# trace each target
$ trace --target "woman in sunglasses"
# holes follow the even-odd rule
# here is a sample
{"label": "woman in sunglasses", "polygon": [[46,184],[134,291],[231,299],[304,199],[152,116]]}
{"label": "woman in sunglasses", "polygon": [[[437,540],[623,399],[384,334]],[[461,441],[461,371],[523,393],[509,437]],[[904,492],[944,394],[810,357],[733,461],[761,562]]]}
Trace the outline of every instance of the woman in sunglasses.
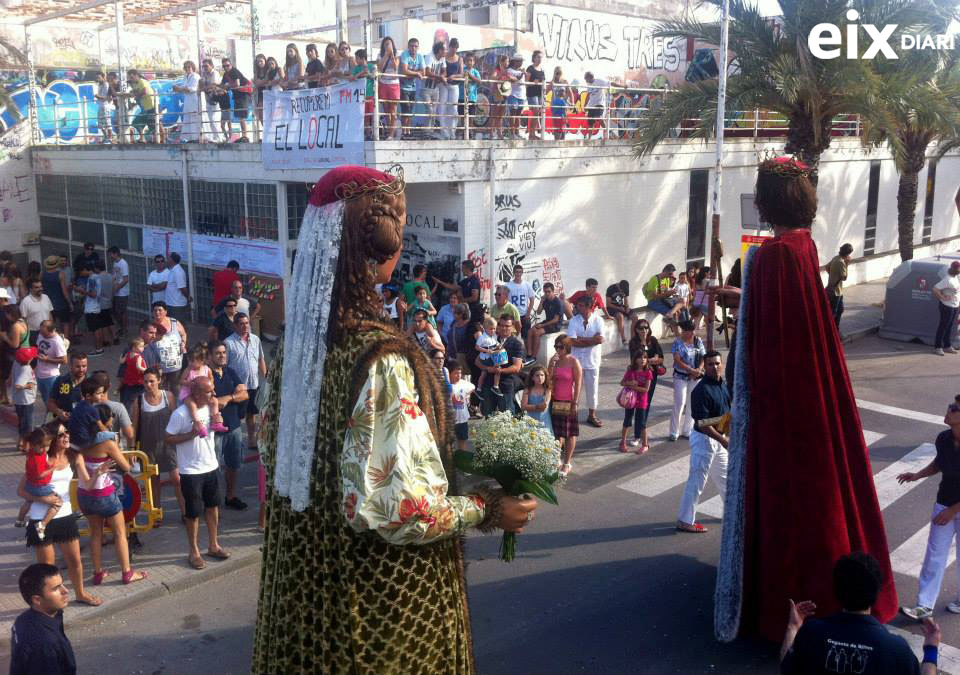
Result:
{"label": "woman in sunglasses", "polygon": [[633,325],[629,347],[631,363],[641,349],[647,354],[649,364],[653,374],[647,393],[648,406],[642,413],[642,425],[646,426],[650,410],[653,404],[653,397],[659,376],[664,374],[663,363],[664,355],[658,340],[653,334],[648,321],[640,317]]}

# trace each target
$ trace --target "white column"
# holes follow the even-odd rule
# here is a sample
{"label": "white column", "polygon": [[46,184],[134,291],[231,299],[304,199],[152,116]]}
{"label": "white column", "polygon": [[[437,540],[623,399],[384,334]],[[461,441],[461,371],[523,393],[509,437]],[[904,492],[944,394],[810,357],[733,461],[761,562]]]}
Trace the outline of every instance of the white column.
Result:
{"label": "white column", "polygon": [[[124,16],[123,11],[123,5],[119,0],[115,0],[114,4],[115,10],[115,27],[117,58],[117,73],[120,92],[126,92],[126,74],[123,66],[122,57],[122,40]],[[127,120],[127,99],[120,98],[117,112],[118,142],[122,143],[126,142],[126,129],[124,124]]]}
{"label": "white column", "polygon": [[187,248],[188,282],[190,289],[190,294],[195,301],[190,305],[191,320],[196,321],[198,317],[197,312],[197,289],[193,255],[191,213],[190,209],[189,188],[188,157],[188,151],[187,147],[181,147],[181,171],[185,229]]}
{"label": "white column", "polygon": [[30,128],[30,143],[37,143],[42,142],[42,135],[39,128],[38,119],[38,113],[36,108],[35,89],[36,91],[35,71],[33,63],[33,57],[32,48],[28,26],[24,26],[25,46],[25,55],[27,64],[28,76],[28,89],[29,93],[28,102],[28,121]]}

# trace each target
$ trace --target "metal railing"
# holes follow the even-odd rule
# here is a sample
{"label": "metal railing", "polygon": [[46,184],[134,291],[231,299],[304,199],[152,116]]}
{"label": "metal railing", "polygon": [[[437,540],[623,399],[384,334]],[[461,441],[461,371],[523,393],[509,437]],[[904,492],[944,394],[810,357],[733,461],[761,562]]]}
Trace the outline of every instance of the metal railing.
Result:
{"label": "metal railing", "polygon": [[[520,140],[533,141],[634,139],[643,118],[659,107],[671,91],[611,85],[507,82],[509,93],[502,80],[483,79],[465,88],[459,81],[403,90],[404,78],[391,74],[359,75],[358,80],[374,80],[373,95],[364,102],[365,140]],[[152,111],[87,101],[65,104],[36,105],[31,99],[36,118],[36,144],[163,143],[192,142],[208,143],[261,142],[263,109],[256,91],[226,108],[210,102],[204,94],[158,94]],[[788,132],[788,120],[778,113],[758,109],[726,112],[725,134],[732,137],[782,137]],[[836,136],[859,136],[862,130],[859,116],[850,114],[835,117],[832,134]],[[682,138],[692,136],[701,120],[692,117],[673,128],[671,137]],[[528,87],[541,87],[541,97],[528,98],[525,92]],[[185,106],[187,96],[195,96],[198,103]]]}

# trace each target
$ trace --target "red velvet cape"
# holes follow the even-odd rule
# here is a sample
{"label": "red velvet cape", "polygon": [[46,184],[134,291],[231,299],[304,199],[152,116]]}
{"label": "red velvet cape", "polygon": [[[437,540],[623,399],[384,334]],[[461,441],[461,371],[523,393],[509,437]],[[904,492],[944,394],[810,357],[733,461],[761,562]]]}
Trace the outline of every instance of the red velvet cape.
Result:
{"label": "red velvet cape", "polygon": [[886,623],[897,612],[897,597],[889,560],[888,547],[861,425],[840,340],[821,281],[816,247],[808,229],[795,229],[765,242],[756,254],[751,269],[746,355],[749,365],[750,399],[745,488],[743,600],[740,633],[781,641],[786,625],[789,599],[815,601],[819,617],[841,610],[832,591],[832,569],[837,558],[853,551],[867,551],[879,560],[886,579],[872,614]]}

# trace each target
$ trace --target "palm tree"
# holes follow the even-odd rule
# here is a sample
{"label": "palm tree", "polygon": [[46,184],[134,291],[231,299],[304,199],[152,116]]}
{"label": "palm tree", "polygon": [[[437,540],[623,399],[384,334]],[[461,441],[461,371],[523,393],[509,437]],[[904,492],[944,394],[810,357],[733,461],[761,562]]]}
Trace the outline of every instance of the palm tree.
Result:
{"label": "palm tree", "polygon": [[[871,75],[866,61],[842,57],[826,60],[815,58],[810,52],[807,39],[814,26],[823,22],[841,26],[847,24],[846,13],[852,6],[848,0],[778,0],[783,16],[777,21],[761,16],[753,0],[730,0],[729,48],[733,55],[727,86],[727,110],[767,110],[783,116],[788,124],[785,150],[813,166],[815,179],[821,154],[830,146],[834,118],[841,113],[855,113],[863,111],[863,97],[858,95],[868,83]],[[692,136],[707,139],[715,132],[717,80],[685,83],[667,98],[662,106],[642,121],[634,151],[638,158],[650,152],[679,125],[689,120],[697,120]],[[863,0],[856,5],[863,22],[882,26],[893,22],[903,31],[927,25],[937,13],[936,3],[946,1],[912,2],[905,0]],[[720,25],[686,17],[661,23],[655,36],[689,38],[717,48],[720,44]],[[705,4],[721,5],[723,0],[705,0]]]}
{"label": "palm tree", "polygon": [[900,177],[897,196],[898,212],[898,246],[903,262],[913,258],[915,214],[918,194],[918,176],[927,163],[927,151],[931,143],[938,143],[940,156],[960,142],[960,52],[955,51],[947,53],[916,52],[898,61],[877,62],[874,67],[876,76],[872,81],[874,88],[864,120],[864,142],[873,145],[888,144]]}
{"label": "palm tree", "polygon": [[[27,62],[26,55],[9,41],[0,36],[0,69],[9,70],[27,70]],[[15,119],[19,120],[22,115],[5,88],[0,87],[0,108],[5,108],[12,114]]]}

